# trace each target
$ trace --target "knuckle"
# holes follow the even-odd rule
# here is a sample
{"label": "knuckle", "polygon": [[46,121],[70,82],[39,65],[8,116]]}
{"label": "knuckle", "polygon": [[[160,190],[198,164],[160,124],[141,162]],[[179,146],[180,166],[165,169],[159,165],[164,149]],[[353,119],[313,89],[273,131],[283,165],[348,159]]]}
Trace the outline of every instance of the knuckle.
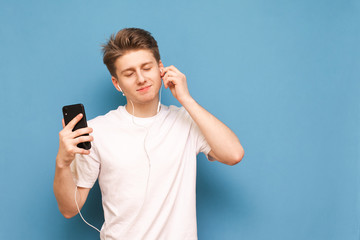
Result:
{"label": "knuckle", "polygon": [[84,134],[84,129],[82,128],[77,130],[76,131],[76,135],[78,136],[82,136],[80,135]]}
{"label": "knuckle", "polygon": [[81,129],[77,129],[79,130],[75,130],[74,133],[76,136],[81,135]]}
{"label": "knuckle", "polygon": [[73,147],[69,149],[69,153],[74,154],[76,153],[75,148],[73,148]]}
{"label": "knuckle", "polygon": [[70,152],[71,148],[71,146],[67,145],[65,145],[65,150],[68,152]]}

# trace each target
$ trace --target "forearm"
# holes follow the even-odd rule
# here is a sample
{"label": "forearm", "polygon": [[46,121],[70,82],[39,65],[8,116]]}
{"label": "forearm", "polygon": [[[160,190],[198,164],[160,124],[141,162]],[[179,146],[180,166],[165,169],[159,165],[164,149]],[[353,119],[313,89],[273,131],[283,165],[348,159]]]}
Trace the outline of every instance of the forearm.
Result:
{"label": "forearm", "polygon": [[189,97],[181,101],[181,103],[188,112],[200,129],[206,140],[210,146],[212,150],[211,150],[217,160],[221,162],[229,165],[233,165],[241,161],[244,154],[244,151],[237,136],[227,126],[206,110],[200,105],[193,99],[193,98]]}
{"label": "forearm", "polygon": [[[77,186],[75,185],[70,168],[70,166],[64,166],[58,163],[58,159],[57,158],[56,165],[54,183],[53,187],[55,196],[57,200],[60,212],[67,218],[71,218],[77,214],[77,208],[75,202],[75,190]],[[77,200],[80,208],[81,199],[81,195],[77,193]]]}

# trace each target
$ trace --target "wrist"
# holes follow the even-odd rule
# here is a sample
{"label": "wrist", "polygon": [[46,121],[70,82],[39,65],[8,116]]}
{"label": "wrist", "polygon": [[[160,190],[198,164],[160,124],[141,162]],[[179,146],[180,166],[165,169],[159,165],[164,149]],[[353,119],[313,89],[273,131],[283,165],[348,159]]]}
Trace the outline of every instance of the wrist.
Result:
{"label": "wrist", "polygon": [[62,159],[59,157],[57,157],[56,160],[56,168],[63,169],[69,168],[70,166],[71,162],[67,162]]}
{"label": "wrist", "polygon": [[185,108],[188,108],[186,107],[190,106],[196,102],[190,95],[181,99],[179,99],[180,104]]}

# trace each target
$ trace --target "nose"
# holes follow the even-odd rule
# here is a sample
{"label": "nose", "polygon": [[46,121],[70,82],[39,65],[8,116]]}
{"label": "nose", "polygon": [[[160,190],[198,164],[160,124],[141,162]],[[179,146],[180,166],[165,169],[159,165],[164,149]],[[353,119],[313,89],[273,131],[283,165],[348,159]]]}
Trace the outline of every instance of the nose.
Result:
{"label": "nose", "polygon": [[146,81],[144,76],[142,72],[140,71],[139,70],[137,77],[138,84],[139,83],[144,83]]}

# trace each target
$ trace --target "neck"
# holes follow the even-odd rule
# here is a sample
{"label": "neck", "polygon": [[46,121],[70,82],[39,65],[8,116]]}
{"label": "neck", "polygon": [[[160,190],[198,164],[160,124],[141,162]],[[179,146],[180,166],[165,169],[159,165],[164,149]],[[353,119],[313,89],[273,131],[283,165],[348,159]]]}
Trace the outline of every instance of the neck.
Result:
{"label": "neck", "polygon": [[157,112],[159,100],[160,99],[156,98],[152,101],[147,103],[140,103],[132,102],[131,104],[131,100],[127,99],[127,103],[125,107],[128,113],[137,117],[145,118],[154,116],[158,113]]}

